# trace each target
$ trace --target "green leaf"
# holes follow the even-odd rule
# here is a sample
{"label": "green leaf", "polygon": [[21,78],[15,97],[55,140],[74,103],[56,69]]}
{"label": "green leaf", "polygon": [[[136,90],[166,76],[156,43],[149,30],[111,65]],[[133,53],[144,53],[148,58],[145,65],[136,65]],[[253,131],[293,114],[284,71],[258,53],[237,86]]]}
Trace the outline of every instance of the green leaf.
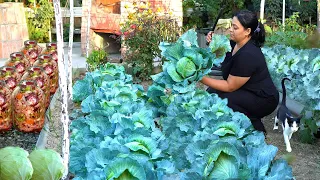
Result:
{"label": "green leaf", "polygon": [[167,67],[167,72],[172,79],[173,81],[178,82],[182,82],[183,80],[183,78],[177,73],[176,68],[174,64],[169,64]]}
{"label": "green leaf", "polygon": [[278,179],[285,180],[289,180],[294,179],[292,172],[292,169],[285,160],[281,159],[278,159],[273,162],[268,174],[264,179],[267,180],[280,180]]}
{"label": "green leaf", "polygon": [[238,178],[238,164],[236,158],[232,156],[228,155],[224,153],[221,153],[216,161],[215,160],[214,167],[210,173],[209,176],[210,179],[214,178],[215,179],[234,179]]}
{"label": "green leaf", "polygon": [[194,46],[198,47],[197,34],[194,29],[191,29],[189,30],[182,35],[181,36],[178,40],[178,42],[182,42],[184,43],[184,47],[189,47]]}
{"label": "green leaf", "polygon": [[[238,150],[232,145],[228,143],[224,142],[218,142],[218,143],[209,148],[204,157],[205,157],[207,163],[204,173],[205,176],[210,176],[211,172],[215,166],[215,162],[217,161],[221,154],[225,154],[228,156],[221,156],[228,159],[229,162],[230,160],[229,156],[233,157],[236,161],[234,161],[235,165],[239,165],[238,159],[240,156]],[[232,176],[232,174],[234,173],[230,172]],[[232,166],[231,169],[233,169]]]}
{"label": "green leaf", "polygon": [[141,165],[136,161],[130,158],[118,158],[114,161],[110,162],[110,163],[106,169],[106,172],[107,180],[115,179],[122,180],[129,180],[133,179],[138,180],[146,180],[146,174],[142,165]]}
{"label": "green leaf", "polygon": [[142,143],[138,142],[131,142],[127,143],[124,145],[133,151],[136,151],[141,150],[149,154],[150,153],[149,151]]}
{"label": "green leaf", "polygon": [[299,130],[299,134],[300,140],[304,143],[308,143],[310,144],[314,142],[314,139],[312,135],[311,134],[311,130],[307,128],[303,129],[301,129]]}

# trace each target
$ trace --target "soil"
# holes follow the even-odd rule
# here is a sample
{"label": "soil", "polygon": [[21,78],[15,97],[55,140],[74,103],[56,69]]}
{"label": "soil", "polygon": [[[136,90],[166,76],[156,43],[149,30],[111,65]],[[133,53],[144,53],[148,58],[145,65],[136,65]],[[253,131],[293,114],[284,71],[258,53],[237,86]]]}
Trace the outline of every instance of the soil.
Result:
{"label": "soil", "polygon": [[20,147],[24,149],[30,153],[35,149],[37,140],[39,136],[39,133],[27,133],[21,132],[15,129],[10,130],[12,131],[8,131],[0,134],[0,148],[3,148],[9,146]]}
{"label": "soil", "polygon": [[280,158],[284,158],[288,161],[292,168],[293,174],[296,180],[315,180],[319,179],[320,175],[320,139],[316,139],[315,143],[311,144],[302,143],[299,139],[298,132],[294,133],[290,141],[292,152],[290,153],[287,152],[282,133],[283,132],[281,127],[279,127],[279,130],[273,130],[273,126],[275,114],[275,112],[266,117],[262,120],[265,126],[267,133],[266,142],[275,146],[279,148],[277,154],[276,159]]}

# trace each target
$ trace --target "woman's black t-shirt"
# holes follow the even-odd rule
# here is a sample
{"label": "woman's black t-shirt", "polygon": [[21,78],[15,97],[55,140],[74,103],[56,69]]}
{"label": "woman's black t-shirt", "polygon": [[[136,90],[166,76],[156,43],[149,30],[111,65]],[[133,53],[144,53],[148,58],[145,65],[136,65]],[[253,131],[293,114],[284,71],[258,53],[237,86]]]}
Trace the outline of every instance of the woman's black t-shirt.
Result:
{"label": "woman's black t-shirt", "polygon": [[278,92],[270,76],[264,56],[259,47],[255,46],[251,40],[250,40],[232,56],[231,52],[233,51],[235,44],[233,41],[229,41],[232,47],[232,51],[227,53],[225,59],[221,65],[223,77],[226,80],[230,74],[234,76],[247,77],[251,77],[241,88],[249,91],[261,97],[265,97],[276,96]]}

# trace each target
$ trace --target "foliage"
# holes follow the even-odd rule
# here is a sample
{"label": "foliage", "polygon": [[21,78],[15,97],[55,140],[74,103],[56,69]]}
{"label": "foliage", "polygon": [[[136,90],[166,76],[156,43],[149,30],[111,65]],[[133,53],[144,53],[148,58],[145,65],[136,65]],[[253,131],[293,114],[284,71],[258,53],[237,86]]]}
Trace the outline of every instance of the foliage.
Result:
{"label": "foliage", "polygon": [[298,23],[298,22],[300,18],[300,13],[298,12],[296,12],[288,18],[285,19],[285,26],[283,27],[281,23],[278,20],[278,24],[279,28],[283,30],[284,31],[302,32],[306,33],[307,34],[312,34],[316,30],[316,26],[314,25],[309,25],[303,26]]}
{"label": "foliage", "polygon": [[184,0],[182,4],[183,10],[184,22],[183,26],[187,29],[196,27],[197,28],[201,28],[206,26],[206,22],[208,21],[208,15],[207,13],[202,6],[197,1],[193,0]]}
{"label": "foliage", "polygon": [[162,52],[161,54],[166,60],[163,66],[163,72],[162,72],[151,77],[156,84],[162,85],[166,88],[169,88],[176,92],[183,93],[193,90],[196,85],[196,82],[202,79],[202,77],[210,72],[213,64],[218,65],[221,63],[224,58],[226,52],[231,50],[230,44],[228,39],[224,36],[213,36],[214,39],[211,42],[208,48],[204,49],[200,48],[197,42],[197,33],[192,29],[185,33],[179,38],[177,42],[173,43],[162,42],[159,47]]}
{"label": "foliage", "polygon": [[312,142],[313,134],[317,132],[317,126],[320,127],[320,124],[316,124],[319,118],[319,114],[315,114],[320,110],[320,88],[319,90],[320,83],[319,78],[320,80],[320,49],[307,49],[303,50],[295,49],[281,45],[276,46],[263,48],[262,50],[266,58],[269,70],[273,80],[280,91],[281,89],[281,84],[280,82],[283,77],[287,77],[291,79],[291,82],[286,85],[289,97],[303,104],[305,107],[304,111],[311,111],[316,115],[309,119],[303,119],[302,122],[304,124],[302,129],[300,132],[302,137],[301,139],[305,142]]}
{"label": "foliage", "polygon": [[90,95],[95,93],[98,88],[101,87],[103,82],[106,81],[114,81],[118,80],[123,82],[126,83],[132,83],[132,77],[123,73],[125,71],[123,66],[118,66],[108,63],[106,63],[106,64],[98,68],[91,72],[87,72],[85,78],[82,80],[77,81],[73,87],[73,101],[76,102],[81,102],[85,99]]}
{"label": "foliage", "polygon": [[232,17],[233,13],[237,11],[245,8],[245,0],[236,0],[218,1],[220,2],[209,0],[198,0],[199,3],[203,5],[208,13],[208,14],[212,19],[216,19],[217,16],[221,7],[222,7],[225,5],[223,13],[221,18],[228,18]]}
{"label": "foliage", "polygon": [[[194,27],[199,28],[207,27],[207,21],[212,20],[209,22],[213,23],[213,20],[216,19],[220,9],[223,5],[225,5],[223,13],[221,18],[224,19],[232,17],[233,13],[241,9],[245,9],[245,0],[236,0],[238,1],[233,0],[223,1],[201,0],[184,0],[183,3],[183,7],[184,17],[186,22],[184,24],[185,27],[190,28]],[[188,8],[192,8],[192,10],[191,14],[187,13]]]}
{"label": "foliage", "polygon": [[293,15],[288,18],[286,18],[285,25],[286,26],[282,26],[281,22],[277,22],[280,30],[278,31],[273,32],[273,33],[266,37],[266,41],[265,45],[270,47],[275,45],[277,44],[281,44],[295,48],[302,49],[314,48],[316,47],[320,48],[320,44],[317,40],[319,39],[318,35],[316,31],[316,26],[314,25],[309,25],[303,26],[298,23],[299,15],[299,13],[294,13]]}
{"label": "foliage", "polygon": [[49,34],[51,27],[51,22],[53,21],[54,15],[54,11],[53,4],[50,2],[46,0],[40,0],[36,3],[38,3],[36,7],[31,7],[29,12],[29,10],[26,11],[26,15],[28,28],[29,38],[35,40],[40,43],[50,42],[49,41]]}
{"label": "foliage", "polygon": [[127,61],[133,69],[133,76],[139,80],[143,80],[150,79],[150,76],[154,67],[153,62],[160,57],[160,51],[158,48],[159,43],[162,41],[166,41],[170,42],[175,41],[178,37],[180,30],[180,28],[175,20],[171,16],[171,12],[165,14],[159,7],[156,11],[150,7],[149,3],[146,4],[142,2],[137,4],[136,2],[131,5],[128,4],[124,6],[128,10],[128,15],[124,22],[121,25],[121,30],[123,37],[123,43],[126,48],[125,55],[125,61]]}
{"label": "foliage", "polygon": [[69,23],[65,23],[64,25],[63,23],[63,41],[65,42],[69,42],[69,38],[70,24]]}
{"label": "foliage", "polygon": [[46,180],[48,179],[57,180],[61,178],[64,170],[64,165],[63,167],[62,159],[58,153],[53,150],[49,149],[34,150],[30,154],[23,149],[19,147],[15,147],[7,146],[7,147],[0,149],[0,179],[13,180],[21,179],[22,180]]}
{"label": "foliage", "polygon": [[[227,105],[227,100],[219,98],[216,94],[210,94],[193,86],[191,91],[184,93],[179,93],[161,84],[152,84],[146,93],[140,84],[132,84],[132,77],[125,74],[123,67],[107,63],[101,71],[97,70],[93,73],[88,73],[80,86],[73,86],[78,92],[83,87],[91,87],[95,90],[81,98],[81,110],[74,111],[72,115],[70,151],[70,172],[76,175],[75,179],[126,179],[210,179],[214,178],[225,179],[292,179],[292,171],[285,160],[274,160],[277,150],[275,146],[265,144],[263,132],[255,131],[248,117],[241,113],[232,111]],[[187,39],[195,32],[189,31],[178,40],[175,44],[183,43],[184,47],[190,47],[197,39]],[[173,52],[182,46],[167,46],[163,52],[167,58],[176,59]],[[196,77],[193,81],[199,81]]]}
{"label": "foliage", "polygon": [[97,49],[99,50],[93,50],[86,59],[86,63],[87,61],[89,71],[92,71],[96,69],[100,66],[106,63],[107,63],[108,57],[107,59],[108,54],[105,50],[101,49]]}
{"label": "foliage", "polygon": [[[286,7],[286,12],[285,16],[288,17],[292,15],[293,13],[297,12],[300,14],[300,18],[296,20],[299,24],[310,23],[309,20],[310,16],[312,21],[316,23],[317,13],[317,3],[315,0],[307,1],[296,0],[292,0],[288,2],[286,1],[285,9]],[[265,14],[266,19],[269,19],[275,22],[281,20],[282,18],[282,12],[283,0],[266,0],[265,9]],[[260,1],[256,0],[254,0],[254,3],[260,8]],[[260,9],[255,9],[258,11]]]}

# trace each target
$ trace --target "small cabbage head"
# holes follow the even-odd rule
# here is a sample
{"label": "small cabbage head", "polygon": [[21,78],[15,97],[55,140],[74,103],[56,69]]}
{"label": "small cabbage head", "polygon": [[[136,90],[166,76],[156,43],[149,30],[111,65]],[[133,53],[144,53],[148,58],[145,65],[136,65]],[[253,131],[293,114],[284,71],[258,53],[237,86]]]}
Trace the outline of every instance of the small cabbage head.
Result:
{"label": "small cabbage head", "polygon": [[29,158],[31,162],[34,169],[34,172],[32,176],[32,180],[59,180],[63,175],[65,169],[64,168],[63,162],[61,157],[58,153],[53,150],[49,149],[38,149],[30,153]]}
{"label": "small cabbage head", "polygon": [[8,147],[0,149],[0,179],[11,180],[30,180],[32,176],[33,172],[33,168],[31,163],[28,158],[28,152],[21,148],[17,147]]}

